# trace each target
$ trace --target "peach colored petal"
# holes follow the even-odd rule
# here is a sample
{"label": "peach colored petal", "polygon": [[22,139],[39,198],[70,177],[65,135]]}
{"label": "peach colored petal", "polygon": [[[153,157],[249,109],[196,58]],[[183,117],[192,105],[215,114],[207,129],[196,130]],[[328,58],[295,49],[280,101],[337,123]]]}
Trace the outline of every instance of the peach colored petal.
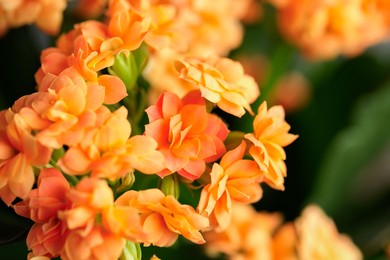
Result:
{"label": "peach colored petal", "polygon": [[105,87],[105,98],[104,103],[109,104],[114,104],[118,102],[122,99],[127,96],[126,88],[124,84],[118,77],[107,75],[102,75],[98,77],[98,83],[103,86]]}
{"label": "peach colored petal", "polygon": [[165,161],[163,156],[160,152],[156,150],[157,148],[157,142],[153,139],[148,136],[134,136],[129,139],[126,147],[127,151],[127,155],[131,165],[136,169],[144,173],[148,174],[155,173],[159,172],[165,168]]}

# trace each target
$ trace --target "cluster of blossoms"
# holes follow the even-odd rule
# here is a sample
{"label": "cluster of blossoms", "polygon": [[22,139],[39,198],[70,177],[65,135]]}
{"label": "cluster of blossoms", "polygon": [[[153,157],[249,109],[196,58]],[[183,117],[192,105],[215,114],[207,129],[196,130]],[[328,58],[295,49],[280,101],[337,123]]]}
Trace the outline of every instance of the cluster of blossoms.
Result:
{"label": "cluster of blossoms", "polygon": [[312,205],[307,206],[303,211],[300,217],[293,222],[282,223],[282,216],[278,213],[257,212],[249,205],[245,205],[235,204],[233,208],[232,221],[228,228],[221,232],[212,231],[205,234],[206,244],[206,252],[211,256],[218,255],[221,253],[225,254],[229,259],[236,260],[279,259],[292,260],[299,259],[304,260],[315,259],[319,260],[336,259],[344,259],[355,260],[362,259],[362,255],[360,251],[353,243],[349,237],[343,234],[339,234],[335,225],[332,220],[327,217],[318,206]]}
{"label": "cluster of blossoms", "polygon": [[[40,68],[35,74],[37,92],[19,98],[10,109],[0,111],[0,198],[20,215],[30,219],[34,222],[26,239],[31,259],[40,257],[70,259],[141,259],[140,245],[167,247],[174,244],[179,235],[197,244],[205,244],[204,234],[223,234],[234,226],[236,208],[258,202],[262,196],[261,183],[283,191],[286,172],[284,147],[292,143],[298,136],[289,133],[290,126],[285,120],[284,109],[280,106],[268,107],[265,101],[253,112],[251,105],[261,95],[255,79],[245,73],[242,64],[226,57],[229,51],[240,44],[242,37],[240,19],[244,18],[251,1],[225,0],[221,1],[129,0],[109,0],[105,9],[103,21],[89,20],[74,25],[73,29],[59,37],[55,46],[42,51]],[[221,113],[241,117],[247,112],[253,116],[253,133],[231,133]],[[195,206],[184,204],[180,201],[180,188],[195,189],[200,187],[202,192],[195,199]],[[159,184],[138,189],[134,185],[153,176],[159,179]],[[105,8],[105,1],[92,1],[96,9],[87,16],[95,16]],[[83,1],[79,11],[91,1]],[[262,223],[270,229],[278,225]]]}
{"label": "cluster of blossoms", "polygon": [[390,3],[386,0],[357,0],[353,1],[345,0],[267,0],[276,6],[280,30],[285,37],[300,48],[305,56],[311,59],[330,59],[340,54],[350,56],[358,55],[368,47],[386,39],[390,32]]}

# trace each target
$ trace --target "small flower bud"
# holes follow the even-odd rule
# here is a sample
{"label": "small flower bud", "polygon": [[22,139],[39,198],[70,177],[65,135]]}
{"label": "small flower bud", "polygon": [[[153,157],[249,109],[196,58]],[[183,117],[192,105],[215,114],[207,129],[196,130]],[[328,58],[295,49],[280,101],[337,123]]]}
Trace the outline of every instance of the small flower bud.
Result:
{"label": "small flower bud", "polygon": [[160,187],[161,191],[166,195],[171,195],[176,199],[178,199],[180,195],[180,181],[177,174],[175,173],[165,177],[161,180]]}
{"label": "small flower bud", "polygon": [[119,260],[141,260],[142,258],[142,253],[141,248],[139,243],[132,242],[130,241],[126,241],[126,243],[122,253],[120,257],[119,256]]}

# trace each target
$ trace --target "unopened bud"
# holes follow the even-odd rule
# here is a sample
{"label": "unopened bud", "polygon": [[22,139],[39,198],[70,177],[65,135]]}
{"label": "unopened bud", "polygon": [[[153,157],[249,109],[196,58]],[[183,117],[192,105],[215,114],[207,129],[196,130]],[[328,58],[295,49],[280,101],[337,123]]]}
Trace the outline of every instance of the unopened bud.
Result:
{"label": "unopened bud", "polygon": [[142,258],[142,253],[141,248],[139,243],[132,242],[130,241],[126,241],[126,243],[121,255],[119,258],[119,260],[141,260]]}
{"label": "unopened bud", "polygon": [[119,186],[116,189],[116,193],[122,193],[130,189],[134,183],[135,181],[135,177],[134,172],[130,172],[125,176],[123,177],[119,180],[120,182]]}
{"label": "unopened bud", "polygon": [[178,199],[180,195],[180,181],[176,173],[169,175],[164,177],[161,181],[160,186],[161,191],[166,195],[171,195],[176,199]]}

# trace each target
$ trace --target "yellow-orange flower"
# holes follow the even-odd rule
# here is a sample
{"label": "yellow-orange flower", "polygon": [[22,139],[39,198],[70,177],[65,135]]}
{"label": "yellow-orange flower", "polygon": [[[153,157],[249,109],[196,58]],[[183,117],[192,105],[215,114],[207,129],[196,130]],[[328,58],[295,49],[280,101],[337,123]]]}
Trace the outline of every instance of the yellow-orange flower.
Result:
{"label": "yellow-orange flower", "polygon": [[284,190],[284,178],[287,175],[287,171],[285,163],[286,155],[283,148],[293,142],[298,136],[288,133],[290,126],[284,119],[285,116],[283,108],[284,107],[278,106],[271,107],[268,111],[266,102],[263,102],[258,109],[258,112],[253,123],[254,133],[245,134],[245,138],[249,140],[252,144],[249,149],[249,152],[259,166],[264,175],[264,181],[273,188],[281,190]]}
{"label": "yellow-orange flower", "polygon": [[190,83],[191,82],[184,81],[178,77],[177,72],[174,65],[174,61],[181,58],[183,55],[173,50],[173,49],[166,48],[152,54],[149,59],[148,63],[143,72],[143,76],[147,79],[151,86],[149,93],[149,103],[154,104],[157,99],[163,91],[171,92],[175,94],[181,98],[191,91],[196,89],[197,87]]}
{"label": "yellow-orange flower", "polygon": [[317,205],[308,205],[303,211],[300,217],[295,222],[298,238],[299,240],[297,250],[300,259],[304,260],[315,259],[321,260],[330,259],[345,259],[358,260],[362,259],[362,255],[360,251],[349,237],[338,233],[337,228],[332,220],[326,216],[324,212]]}
{"label": "yellow-orange flower", "polygon": [[150,107],[146,110],[150,123],[145,126],[145,134],[156,140],[158,144],[158,150],[164,155],[166,168],[158,174],[162,177],[172,173],[177,172],[182,176],[192,181],[200,177],[206,169],[206,162],[212,162],[219,158],[225,151],[225,147],[222,141],[226,138],[228,131],[227,127],[218,116],[207,113],[205,102],[201,97],[199,91],[194,91],[189,93],[181,99],[173,93],[166,92],[161,95],[156,104]]}
{"label": "yellow-orange flower", "polygon": [[66,7],[66,0],[49,1],[45,0],[32,1],[30,0],[0,0],[0,36],[4,35],[10,28],[14,28],[29,24],[35,23],[37,27],[49,34],[55,35],[59,32],[62,22],[63,15],[62,13]]}
{"label": "yellow-orange flower", "polygon": [[201,213],[209,217],[211,227],[216,229],[217,231],[226,229],[230,223],[232,211],[232,202],[249,204],[256,202],[262,197],[262,190],[259,183],[262,179],[261,173],[257,166],[256,162],[242,159],[244,155],[246,146],[243,140],[238,147],[226,153],[221,159],[220,164],[214,163],[210,174],[211,178],[211,183],[205,186],[202,191],[197,210]]}
{"label": "yellow-orange flower", "polygon": [[260,93],[258,86],[252,77],[245,74],[242,65],[239,63],[227,58],[219,58],[215,56],[211,56],[204,60],[193,58],[187,58],[176,62],[176,68],[179,73],[181,78],[192,83],[200,89],[202,96],[211,102],[216,104],[220,108],[226,112],[239,117],[245,114],[245,109],[253,114],[250,104],[256,100]]}
{"label": "yellow-orange flower", "polygon": [[120,196],[116,201],[115,204],[121,206],[128,206],[136,208],[141,216],[142,222],[143,230],[146,235],[146,239],[142,241],[145,245],[168,246],[172,245],[176,240],[179,234],[193,242],[200,244],[205,242],[200,232],[200,231],[207,227],[209,223],[207,218],[200,215],[190,206],[181,204],[172,196],[165,196],[159,189],[148,189],[150,190],[138,191],[129,191]]}
{"label": "yellow-orange flower", "polygon": [[[240,21],[247,5],[241,1],[239,3],[235,0],[210,1],[198,0],[193,1],[182,1],[185,3],[180,3],[177,18],[178,29],[181,36],[182,47],[187,47],[184,51],[199,55],[204,54],[208,55],[213,54],[221,55],[225,56],[233,49],[238,47],[241,44],[243,36],[243,28]],[[178,1],[169,1],[175,3]],[[182,52],[183,50],[176,49]]]}
{"label": "yellow-orange flower", "polygon": [[278,258],[273,258],[271,247],[273,239],[273,234],[275,230],[281,223],[281,216],[276,213],[269,213],[257,212],[251,205],[233,204],[232,211],[232,218],[228,227],[221,232],[211,231],[204,234],[206,241],[205,247],[207,255],[214,256],[223,253],[228,256],[228,259],[235,260],[280,259]]}
{"label": "yellow-orange flower", "polygon": [[[137,35],[138,31],[144,32],[145,42],[154,49],[158,50],[175,44],[176,37],[180,43],[179,33],[175,27],[177,23],[176,10],[176,6],[168,2],[161,4],[156,1],[145,0],[141,1],[125,0],[111,0],[109,6],[108,15],[110,19],[109,23],[112,30],[113,34],[122,38],[134,37],[132,35]],[[133,17],[139,17],[135,20]]]}
{"label": "yellow-orange flower", "polygon": [[389,15],[386,7],[381,6],[380,1],[364,0],[349,1],[347,0],[336,1],[318,0],[269,0],[278,6],[278,17],[280,30],[289,40],[297,45],[302,51],[304,55],[311,59],[328,59],[340,54],[350,56],[359,54],[366,48],[379,42],[386,38],[389,32],[388,19]]}

